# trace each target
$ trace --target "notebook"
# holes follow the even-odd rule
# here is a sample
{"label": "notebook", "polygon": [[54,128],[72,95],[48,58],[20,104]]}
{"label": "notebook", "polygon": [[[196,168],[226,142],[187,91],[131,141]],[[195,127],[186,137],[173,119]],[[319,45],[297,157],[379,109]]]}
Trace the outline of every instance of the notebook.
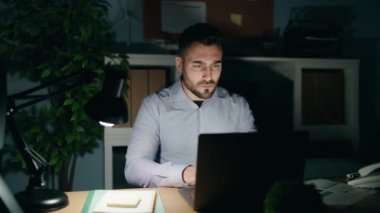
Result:
{"label": "notebook", "polygon": [[274,183],[279,180],[296,180],[303,181],[303,177],[305,161],[305,147],[308,140],[308,134],[305,132],[271,132],[269,133],[233,133],[211,134],[203,134],[199,135],[197,162],[197,171],[196,184],[194,188],[179,188],[180,192],[193,208],[194,210],[204,212],[262,212],[264,199],[267,192]]}

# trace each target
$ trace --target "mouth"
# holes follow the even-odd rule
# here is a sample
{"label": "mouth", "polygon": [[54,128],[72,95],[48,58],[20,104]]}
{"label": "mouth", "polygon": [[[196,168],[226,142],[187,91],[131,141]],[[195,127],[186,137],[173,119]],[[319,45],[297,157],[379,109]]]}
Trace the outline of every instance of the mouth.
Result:
{"label": "mouth", "polygon": [[203,81],[199,82],[199,85],[203,87],[212,87],[216,84],[215,81],[211,80],[209,81]]}
{"label": "mouth", "polygon": [[206,89],[211,89],[215,87],[215,84],[211,83],[207,83],[209,84],[201,84],[200,87]]}

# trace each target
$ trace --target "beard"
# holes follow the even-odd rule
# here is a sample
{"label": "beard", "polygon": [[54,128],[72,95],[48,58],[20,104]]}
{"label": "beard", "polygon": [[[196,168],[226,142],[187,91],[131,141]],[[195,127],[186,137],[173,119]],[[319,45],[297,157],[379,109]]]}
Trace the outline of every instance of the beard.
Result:
{"label": "beard", "polygon": [[[207,99],[211,97],[212,97],[216,90],[217,84],[219,82],[213,81],[215,80],[206,81],[206,80],[198,82],[199,83],[194,83],[189,80],[186,75],[182,75],[182,81],[185,87],[193,94],[197,97],[201,99]],[[212,85],[215,87],[208,89],[203,89],[205,90],[198,89],[199,85],[200,87],[202,85]]]}

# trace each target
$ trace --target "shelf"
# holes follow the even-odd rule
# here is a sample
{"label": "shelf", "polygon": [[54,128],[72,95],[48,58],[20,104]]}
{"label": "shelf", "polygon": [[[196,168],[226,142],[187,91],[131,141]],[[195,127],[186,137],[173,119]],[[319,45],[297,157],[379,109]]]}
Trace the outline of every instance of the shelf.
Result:
{"label": "shelf", "polygon": [[[358,79],[359,65],[359,60],[353,59],[309,58],[292,58],[270,57],[245,57],[225,57],[223,64],[223,75],[228,72],[228,68],[232,70],[232,78],[240,80],[264,83],[268,82],[276,84],[272,77],[282,78],[292,83],[292,99],[291,103],[292,113],[292,127],[294,130],[309,131],[312,141],[330,141],[337,140],[350,141],[355,153],[358,151],[359,131],[358,105],[359,95],[359,83]],[[343,80],[341,83],[343,97],[340,97],[341,101],[340,109],[345,111],[340,113],[345,117],[340,118],[342,122],[331,122],[307,123],[303,117],[303,93],[307,87],[303,87],[303,74],[307,70],[317,70],[322,76],[324,71],[328,72],[332,70],[340,70]],[[170,70],[171,76],[169,84],[180,78],[179,74],[175,70],[175,55],[149,54],[128,54],[131,68],[148,67],[156,67],[160,68],[165,67]],[[328,106],[328,100],[325,100],[324,106]],[[323,89],[323,83],[318,86]],[[261,72],[256,71],[261,68]],[[267,75],[270,71],[271,75]]]}

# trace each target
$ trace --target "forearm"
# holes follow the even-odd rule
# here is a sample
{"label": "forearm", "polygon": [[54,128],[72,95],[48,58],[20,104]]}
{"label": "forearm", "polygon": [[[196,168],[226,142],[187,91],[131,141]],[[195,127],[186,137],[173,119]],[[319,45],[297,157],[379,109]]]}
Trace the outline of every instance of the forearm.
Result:
{"label": "forearm", "polygon": [[161,187],[165,186],[174,187],[180,187],[186,184],[183,181],[182,174],[183,170],[188,166],[186,165],[173,164],[169,162],[162,164],[155,163],[149,160],[141,159],[136,159],[127,163],[125,169],[125,176],[128,182],[128,183],[145,187]]}

